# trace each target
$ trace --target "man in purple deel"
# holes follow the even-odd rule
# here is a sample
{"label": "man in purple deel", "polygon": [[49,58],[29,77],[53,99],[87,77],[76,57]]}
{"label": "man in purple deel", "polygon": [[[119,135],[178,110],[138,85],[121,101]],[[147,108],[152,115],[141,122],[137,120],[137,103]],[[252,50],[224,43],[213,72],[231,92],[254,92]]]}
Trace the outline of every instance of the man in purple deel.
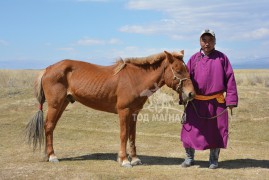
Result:
{"label": "man in purple deel", "polygon": [[183,167],[188,167],[194,165],[194,158],[195,150],[203,150],[210,149],[209,164],[209,169],[214,169],[218,168],[218,161],[220,150],[220,148],[226,148],[228,139],[228,114],[227,107],[230,109],[237,107],[238,101],[238,97],[236,83],[232,67],[226,55],[215,49],[216,40],[215,33],[211,30],[203,30],[200,37],[200,43],[201,49],[191,57],[187,64],[192,81],[197,94],[193,101],[189,102],[186,108],[186,119],[182,126],[181,139],[186,152],[186,160],[180,165]]}

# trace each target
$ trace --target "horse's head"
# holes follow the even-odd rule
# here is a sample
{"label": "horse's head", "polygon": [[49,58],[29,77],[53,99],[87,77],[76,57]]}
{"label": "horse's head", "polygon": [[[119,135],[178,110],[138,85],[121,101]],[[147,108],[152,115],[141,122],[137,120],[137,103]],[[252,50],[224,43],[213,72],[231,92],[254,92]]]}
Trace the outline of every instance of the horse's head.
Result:
{"label": "horse's head", "polygon": [[166,51],[163,52],[166,54],[166,62],[167,64],[164,70],[164,81],[167,86],[178,92],[184,103],[193,99],[195,95],[195,91],[186,65],[183,60],[184,52],[182,49],[180,52],[176,52],[170,53]]}

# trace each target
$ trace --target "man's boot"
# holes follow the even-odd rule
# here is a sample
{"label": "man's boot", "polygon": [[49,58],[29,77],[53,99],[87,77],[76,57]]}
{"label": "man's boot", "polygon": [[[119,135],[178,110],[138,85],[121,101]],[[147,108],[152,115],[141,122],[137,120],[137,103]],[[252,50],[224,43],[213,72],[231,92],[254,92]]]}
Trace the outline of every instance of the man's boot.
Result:
{"label": "man's boot", "polygon": [[218,168],[218,161],[220,150],[220,148],[215,148],[217,149],[210,149],[210,153],[209,162],[210,164],[209,169],[214,169]]}
{"label": "man's boot", "polygon": [[181,165],[183,167],[189,167],[193,165],[194,165],[194,156],[195,150],[192,148],[185,148],[186,153],[186,157],[184,161]]}

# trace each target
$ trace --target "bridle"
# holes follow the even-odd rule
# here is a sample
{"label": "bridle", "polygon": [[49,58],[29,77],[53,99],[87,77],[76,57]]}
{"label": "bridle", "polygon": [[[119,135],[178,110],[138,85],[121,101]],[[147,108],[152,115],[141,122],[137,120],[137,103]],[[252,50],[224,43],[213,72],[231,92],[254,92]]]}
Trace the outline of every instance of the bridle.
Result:
{"label": "bridle", "polygon": [[173,80],[178,80],[179,81],[177,86],[176,89],[177,92],[182,92],[183,85],[182,87],[183,80],[184,81],[189,79],[191,78],[181,78],[177,77],[172,67],[170,65],[170,68],[173,74]]}
{"label": "bridle", "polygon": [[[189,78],[181,78],[177,77],[172,67],[170,65],[171,70],[173,74],[173,80],[178,80],[179,82],[176,88],[176,90],[178,93],[182,93],[183,91],[183,87],[182,85],[183,81],[190,79],[189,80],[191,79]],[[188,103],[184,103],[184,113],[182,114],[181,121],[182,124],[186,122],[186,108],[189,101],[186,102]]]}

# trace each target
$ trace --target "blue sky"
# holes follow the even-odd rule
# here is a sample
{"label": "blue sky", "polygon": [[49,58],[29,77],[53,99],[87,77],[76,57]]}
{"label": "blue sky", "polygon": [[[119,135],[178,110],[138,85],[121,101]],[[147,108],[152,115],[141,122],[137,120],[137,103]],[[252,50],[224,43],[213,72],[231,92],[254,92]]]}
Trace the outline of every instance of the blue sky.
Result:
{"label": "blue sky", "polygon": [[165,50],[170,51],[185,50],[185,61],[200,48],[199,41],[200,32],[204,29],[209,28],[215,31],[217,40],[216,48],[226,54],[233,65],[260,64],[265,68],[269,68],[269,0],[263,0],[248,1],[238,0],[229,1],[225,0],[136,0],[0,0],[0,69],[41,69],[63,59],[76,59],[102,65],[110,65],[119,57],[141,57],[161,52]]}

